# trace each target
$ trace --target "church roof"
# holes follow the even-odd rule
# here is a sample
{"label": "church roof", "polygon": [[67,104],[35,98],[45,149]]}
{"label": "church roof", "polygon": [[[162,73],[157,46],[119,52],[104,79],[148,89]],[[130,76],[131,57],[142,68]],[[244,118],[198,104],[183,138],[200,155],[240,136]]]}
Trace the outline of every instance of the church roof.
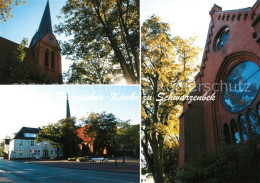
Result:
{"label": "church roof", "polygon": [[93,140],[93,138],[89,137],[86,133],[85,135],[86,127],[87,126],[82,126],[84,127],[79,127],[81,128],[77,129],[78,136],[81,140],[82,139],[83,142],[92,142]]}
{"label": "church roof", "polygon": [[[14,54],[14,53],[17,49],[19,45],[16,43],[6,39],[0,36],[0,59],[1,57],[0,66],[0,71],[7,70],[14,61],[15,63],[16,58]],[[1,79],[1,75],[0,77],[0,81],[2,81]]]}
{"label": "church roof", "polygon": [[67,94],[67,99],[66,112],[66,118],[67,118],[71,117],[69,103],[68,96]]}
{"label": "church roof", "polygon": [[50,11],[49,0],[48,0],[42,17],[38,30],[33,37],[32,42],[33,45],[46,35],[46,34],[50,34],[54,35],[53,33],[51,19]]}
{"label": "church roof", "polygon": [[50,33],[48,34],[53,34],[52,28],[51,17],[50,13],[49,0],[48,0],[46,5],[42,19],[39,27],[38,32],[39,36],[42,37],[47,34]]}

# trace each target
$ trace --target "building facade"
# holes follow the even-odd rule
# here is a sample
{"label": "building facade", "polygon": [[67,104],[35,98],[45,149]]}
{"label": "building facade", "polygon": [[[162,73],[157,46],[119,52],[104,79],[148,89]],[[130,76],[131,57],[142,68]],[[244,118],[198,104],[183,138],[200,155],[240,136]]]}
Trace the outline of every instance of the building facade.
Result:
{"label": "building facade", "polygon": [[[53,83],[62,84],[62,77],[61,54],[61,49],[57,40],[53,33],[50,12],[49,2],[48,0],[38,29],[38,30],[33,37],[29,46],[29,48],[25,48],[26,55],[24,59],[23,64],[26,75],[28,74],[28,79],[30,83],[44,83],[49,84]],[[18,63],[16,54],[19,44],[15,43],[0,36],[0,84],[4,84],[25,82],[27,81],[20,81],[19,79],[20,75],[18,74],[24,75],[24,71],[23,73],[12,71],[18,68]]]}
{"label": "building facade", "polygon": [[38,132],[39,134],[40,128],[36,128],[22,127],[20,131],[11,140],[9,144],[8,152],[6,152],[8,155],[8,159],[32,159],[36,158],[36,159],[40,158],[44,158],[57,157],[59,152],[59,157],[60,157],[64,156],[61,148],[58,153],[57,148],[52,147],[50,143],[51,142],[46,141],[38,142],[36,140]]}
{"label": "building facade", "polygon": [[[58,157],[62,157],[63,155],[63,149],[61,148],[57,148],[53,147],[49,141],[45,141],[39,142],[36,141],[37,136],[41,129],[39,128],[22,127],[20,131],[19,132],[15,134],[13,138],[4,139],[5,141],[5,146],[4,150],[5,154],[7,154],[8,159],[32,159],[45,158]],[[70,112],[69,101],[68,96],[67,94],[66,105],[66,118],[70,118],[71,117]]]}
{"label": "building facade", "polygon": [[260,93],[259,93],[260,79],[260,1],[258,0],[251,7],[242,9],[223,11],[221,7],[214,5],[209,13],[211,18],[200,71],[195,78],[196,86],[189,96],[213,96],[214,100],[209,101],[205,100],[199,100],[195,101],[187,100],[183,102],[183,112],[180,118],[180,141],[179,164],[180,166],[199,157],[204,152],[214,151],[219,144],[224,143],[244,143],[253,136],[260,134]]}

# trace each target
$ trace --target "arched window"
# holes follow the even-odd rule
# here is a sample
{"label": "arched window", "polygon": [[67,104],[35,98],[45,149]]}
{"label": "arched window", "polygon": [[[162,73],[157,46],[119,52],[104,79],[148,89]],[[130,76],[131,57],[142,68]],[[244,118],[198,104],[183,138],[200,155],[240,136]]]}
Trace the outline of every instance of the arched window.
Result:
{"label": "arched window", "polygon": [[247,141],[249,132],[248,129],[248,125],[246,119],[247,118],[243,115],[240,115],[238,121],[241,131],[242,135],[244,141]]}
{"label": "arched window", "polygon": [[229,128],[227,124],[224,124],[223,129],[225,141],[229,144],[231,143],[230,132],[229,133]]}
{"label": "arched window", "polygon": [[257,118],[256,113],[254,109],[249,109],[248,112],[248,119],[250,123],[252,131],[253,132],[257,134],[260,134],[260,128],[259,123]]}
{"label": "arched window", "polygon": [[54,69],[55,58],[55,54],[54,50],[51,54],[51,68]]}
{"label": "arched window", "polygon": [[258,65],[256,63],[249,61],[244,61],[235,66],[227,76],[225,79],[223,86],[222,99],[222,103],[224,108],[228,111],[232,113],[240,112],[241,111],[247,108],[253,101],[257,95],[259,88],[260,84],[259,82],[260,74]]}
{"label": "arched window", "polygon": [[45,51],[45,57],[44,64],[47,68],[49,65],[49,51],[47,48]]}
{"label": "arched window", "polygon": [[229,36],[229,27],[225,27],[221,29],[217,34],[215,38],[215,42],[214,40],[215,44],[214,42],[215,51],[219,51],[226,43]]}
{"label": "arched window", "polygon": [[236,144],[241,142],[240,136],[237,125],[236,121],[233,119],[232,118],[230,125],[232,135],[233,141],[233,142],[237,143]]}

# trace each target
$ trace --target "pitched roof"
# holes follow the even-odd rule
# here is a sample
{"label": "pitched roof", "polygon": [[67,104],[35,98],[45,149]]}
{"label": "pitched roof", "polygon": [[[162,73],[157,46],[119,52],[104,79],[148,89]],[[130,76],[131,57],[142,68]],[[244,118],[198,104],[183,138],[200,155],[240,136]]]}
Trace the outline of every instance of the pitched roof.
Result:
{"label": "pitched roof", "polygon": [[86,126],[84,126],[78,129],[77,130],[78,136],[81,140],[82,139],[83,142],[92,142],[93,140],[93,138],[89,137],[88,136],[88,135],[84,133],[84,131],[86,128]]}
{"label": "pitched roof", "polygon": [[38,32],[39,36],[42,37],[48,33],[53,34],[52,27],[51,18],[50,13],[49,0],[48,0],[46,5],[42,19],[39,27]]}
{"label": "pitched roof", "polygon": [[13,62],[15,62],[16,58],[14,54],[14,53],[17,49],[19,45],[19,44],[16,43],[6,39],[0,36],[0,59],[1,57],[0,66],[0,70],[5,69],[3,70],[8,69],[8,66]]}
{"label": "pitched roof", "polygon": [[[16,52],[19,45],[19,44],[4,38],[0,36],[0,83],[3,84],[9,84],[10,81],[8,77],[10,74],[9,68],[17,64],[17,58],[15,52]],[[26,69],[30,72],[29,76],[32,82],[39,83],[40,79],[38,68],[39,70],[38,65],[34,62],[34,58],[35,58],[33,50],[28,48],[25,48],[26,53],[26,57],[24,58],[24,62]]]}
{"label": "pitched roof", "polygon": [[49,0],[48,0],[42,17],[38,30],[35,34],[32,39],[33,43],[33,45],[37,42],[47,34],[52,34],[54,36],[52,28],[51,18],[50,11]]}
{"label": "pitched roof", "polygon": [[14,139],[25,139],[29,140],[33,140],[37,139],[33,137],[25,137],[24,133],[25,134],[26,133],[37,134],[39,133],[41,129],[39,128],[38,128],[22,127],[20,131],[15,135]]}
{"label": "pitched roof", "polygon": [[71,117],[69,104],[68,95],[67,93],[67,99],[66,112],[66,118],[67,118]]}

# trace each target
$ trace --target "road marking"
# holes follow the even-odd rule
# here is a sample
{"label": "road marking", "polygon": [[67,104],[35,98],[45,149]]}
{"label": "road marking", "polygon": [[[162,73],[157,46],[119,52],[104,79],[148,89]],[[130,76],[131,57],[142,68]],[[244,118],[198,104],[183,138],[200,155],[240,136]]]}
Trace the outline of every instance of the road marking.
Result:
{"label": "road marking", "polygon": [[124,181],[116,180],[112,179],[100,178],[89,176],[84,176],[87,178],[99,179],[103,180],[114,181],[118,182],[131,183],[137,183],[135,182]]}

